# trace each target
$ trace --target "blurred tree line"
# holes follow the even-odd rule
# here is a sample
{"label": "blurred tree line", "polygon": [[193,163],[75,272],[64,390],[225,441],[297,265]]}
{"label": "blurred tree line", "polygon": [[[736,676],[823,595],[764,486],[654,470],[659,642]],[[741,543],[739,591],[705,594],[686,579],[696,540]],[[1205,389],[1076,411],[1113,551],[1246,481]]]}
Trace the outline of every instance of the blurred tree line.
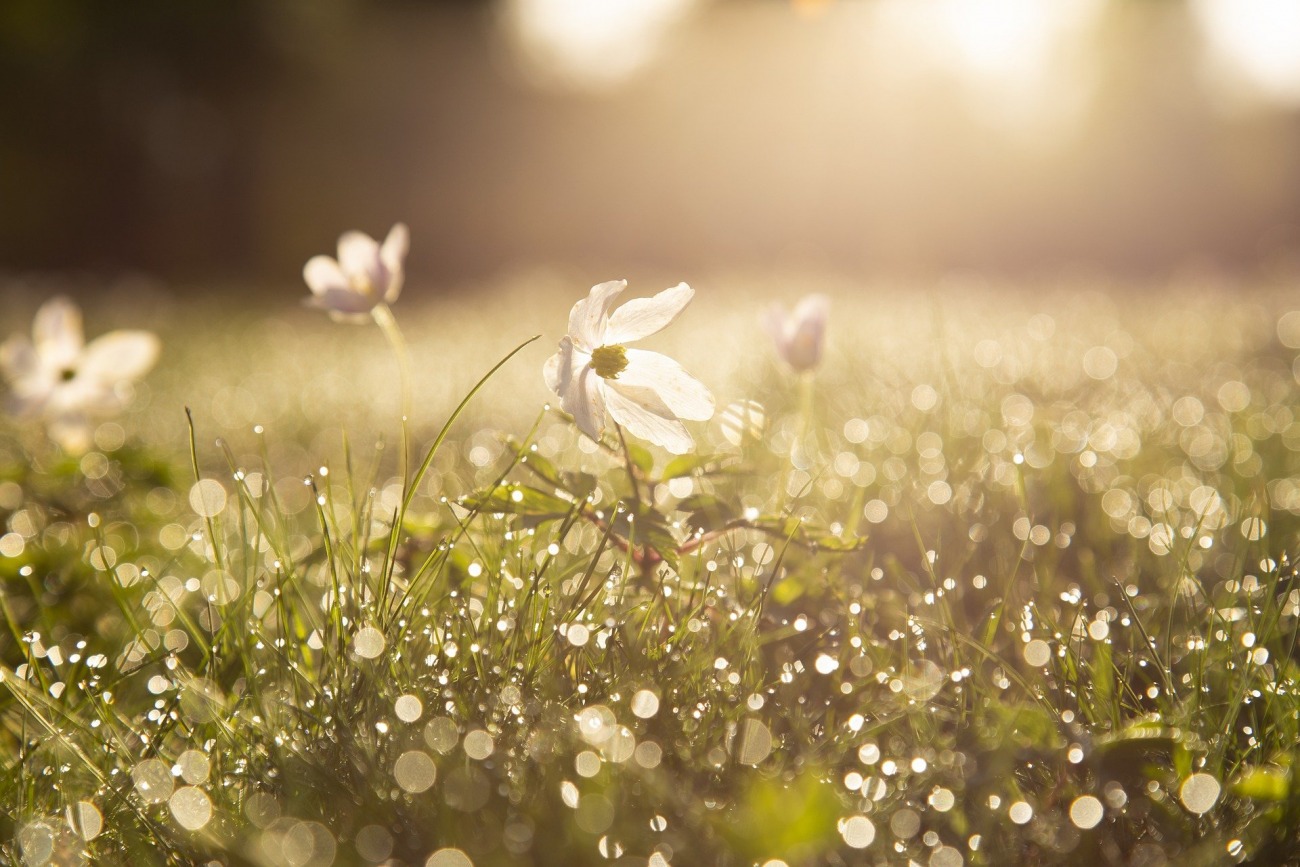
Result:
{"label": "blurred tree line", "polygon": [[[111,268],[146,262],[164,267],[191,259],[196,244],[208,247],[216,236],[223,253],[238,258],[242,244],[238,189],[257,182],[232,130],[245,103],[242,95],[285,73],[283,57],[268,32],[265,12],[256,0],[126,0],[7,0],[0,8],[0,132],[0,265],[61,268],[71,265]],[[158,244],[139,229],[180,207],[194,219],[189,230]]]}

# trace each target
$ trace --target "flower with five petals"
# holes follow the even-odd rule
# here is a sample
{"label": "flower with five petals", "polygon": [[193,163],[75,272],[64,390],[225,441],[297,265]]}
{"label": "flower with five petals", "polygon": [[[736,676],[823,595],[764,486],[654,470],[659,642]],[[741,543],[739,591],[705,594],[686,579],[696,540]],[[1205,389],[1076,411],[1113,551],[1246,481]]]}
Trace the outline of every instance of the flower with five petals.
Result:
{"label": "flower with five petals", "polygon": [[406,225],[399,223],[394,225],[381,245],[368,235],[358,231],[345,232],[339,239],[337,260],[326,255],[316,255],[304,265],[303,276],[312,293],[307,304],[326,310],[335,321],[361,322],[370,317],[377,306],[390,304],[396,301],[401,291],[404,278],[404,262],[409,246],[409,235]]}
{"label": "flower with five petals", "polygon": [[773,339],[779,355],[795,373],[803,373],[816,367],[821,360],[829,311],[829,301],[825,295],[813,294],[802,298],[788,315],[779,305],[773,306],[768,312],[765,323]]}
{"label": "flower with five petals", "polygon": [[591,439],[599,441],[605,429],[606,412],[627,431],[677,454],[688,452],[695,444],[681,420],[707,420],[713,415],[715,403],[711,392],[673,360],[656,352],[627,348],[625,344],[657,333],[673,321],[691,301],[695,292],[683,282],[650,298],[633,299],[611,312],[613,301],[626,287],[625,279],[594,285],[587,298],[577,302],[571,310],[567,335],[560,340],[559,351],[545,363],[544,373],[547,384],[560,398],[562,408],[573,416],[578,428]]}
{"label": "flower with five petals", "polygon": [[44,419],[51,438],[70,451],[82,451],[90,446],[91,418],[111,415],[121,410],[130,394],[129,383],[143,376],[154,365],[161,347],[157,336],[147,331],[123,330],[108,332],[85,345],[81,312],[74,302],[58,296],[44,303],[35,316],[32,339],[14,334],[0,346],[0,372],[10,388],[10,403],[18,415]]}

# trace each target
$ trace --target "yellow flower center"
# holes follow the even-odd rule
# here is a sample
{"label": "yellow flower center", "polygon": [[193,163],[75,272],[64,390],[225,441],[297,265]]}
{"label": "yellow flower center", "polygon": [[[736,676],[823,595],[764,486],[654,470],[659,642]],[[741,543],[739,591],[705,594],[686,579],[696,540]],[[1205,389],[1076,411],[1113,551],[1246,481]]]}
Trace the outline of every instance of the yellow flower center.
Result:
{"label": "yellow flower center", "polygon": [[625,348],[620,345],[605,345],[597,348],[592,352],[592,362],[595,372],[601,377],[607,379],[614,379],[626,369],[628,362]]}

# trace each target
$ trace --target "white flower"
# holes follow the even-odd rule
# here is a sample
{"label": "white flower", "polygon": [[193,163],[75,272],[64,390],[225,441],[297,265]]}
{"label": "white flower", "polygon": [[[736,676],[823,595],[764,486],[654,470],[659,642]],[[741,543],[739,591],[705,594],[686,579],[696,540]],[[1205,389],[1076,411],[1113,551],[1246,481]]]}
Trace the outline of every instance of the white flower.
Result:
{"label": "white flower", "polygon": [[109,332],[84,345],[81,313],[75,303],[58,296],[44,303],[35,316],[32,341],[24,335],[13,335],[0,346],[0,371],[11,389],[10,401],[19,415],[43,418],[54,440],[73,452],[89,446],[90,418],[120,412],[130,391],[123,387],[144,375],[155,363],[161,346],[156,335],[145,331],[123,330]]}
{"label": "white flower", "polygon": [[382,245],[363,232],[351,231],[340,236],[338,247],[338,260],[324,255],[313,256],[304,266],[303,277],[313,294],[307,304],[326,310],[335,321],[364,321],[379,304],[390,304],[396,301],[401,291],[404,278],[404,262],[409,246],[408,229],[403,223],[393,225]]}
{"label": "white flower", "polygon": [[678,455],[689,451],[695,443],[680,420],[708,420],[714,413],[714,399],[709,390],[671,359],[659,353],[627,348],[623,345],[658,332],[672,322],[693,298],[694,292],[685,282],[649,298],[633,299],[610,313],[612,302],[626,287],[625,279],[594,285],[587,298],[576,303],[570,312],[568,333],[560,342],[559,351],[547,361],[543,372],[548,386],[560,396],[562,408],[573,416],[580,430],[597,442],[604,432],[606,409],[617,423],[635,435],[655,443]]}
{"label": "white flower", "polygon": [[782,307],[776,305],[768,311],[765,323],[775,343],[779,355],[795,372],[805,372],[817,366],[821,360],[829,309],[829,301],[825,295],[814,294],[802,298],[791,313],[787,314]]}

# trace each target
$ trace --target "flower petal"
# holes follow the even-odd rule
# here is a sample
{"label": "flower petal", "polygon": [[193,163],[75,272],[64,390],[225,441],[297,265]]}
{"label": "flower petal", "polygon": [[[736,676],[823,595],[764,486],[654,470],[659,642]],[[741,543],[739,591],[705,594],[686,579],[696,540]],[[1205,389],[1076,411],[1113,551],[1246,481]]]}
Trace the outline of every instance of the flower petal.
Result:
{"label": "flower petal", "polygon": [[14,335],[0,345],[0,372],[9,385],[9,393],[6,403],[15,415],[28,415],[40,410],[57,384],[55,369],[43,366],[34,346],[29,339],[22,335]]}
{"label": "flower petal", "polygon": [[573,340],[578,349],[588,352],[605,343],[606,324],[609,319],[609,309],[615,297],[625,289],[627,284],[627,280],[617,280],[602,283],[592,287],[587,298],[579,301],[571,309],[568,327],[568,334]]}
{"label": "flower petal", "polygon": [[657,444],[675,454],[683,454],[693,449],[694,442],[687,430],[655,392],[648,388],[628,385],[617,380],[605,380],[605,398],[610,415],[631,433],[641,438]]}
{"label": "flower petal", "polygon": [[303,268],[303,278],[313,293],[317,295],[322,295],[332,290],[351,290],[348,281],[339,265],[333,258],[321,254],[310,259]]}
{"label": "flower petal", "polygon": [[66,413],[58,416],[50,421],[47,428],[49,436],[66,452],[72,455],[80,455],[88,451],[92,443],[92,429],[88,419],[81,413]]}
{"label": "flower petal", "polygon": [[409,232],[406,225],[399,222],[391,228],[380,250],[380,259],[388,270],[389,282],[383,296],[385,302],[391,303],[397,300],[404,282],[404,261],[409,249]]}
{"label": "flower petal", "polygon": [[81,312],[75,303],[64,297],[55,297],[43,304],[36,313],[33,330],[36,351],[43,366],[53,370],[71,367],[75,365],[84,343]]}
{"label": "flower petal", "polygon": [[374,300],[349,288],[329,288],[303,301],[308,306],[327,310],[337,321],[365,321],[376,304]]}
{"label": "flower petal", "polygon": [[11,385],[31,379],[40,372],[40,361],[34,346],[30,340],[22,335],[13,335],[0,346],[0,373]]}
{"label": "flower petal", "polygon": [[695,291],[685,283],[680,283],[676,286],[665,290],[650,298],[633,299],[620,307],[610,316],[602,341],[611,344],[624,344],[657,333],[673,321],[691,301]]}
{"label": "flower petal", "polygon": [[577,349],[570,338],[566,336],[560,341],[560,350],[546,362],[543,373],[548,385],[560,398],[562,408],[572,416],[581,431],[594,440],[599,440],[605,429],[605,413],[604,390],[600,379],[592,369],[590,355]]}
{"label": "flower petal", "polygon": [[632,349],[626,349],[627,367],[619,375],[616,381],[617,385],[648,389],[656,393],[665,406],[679,419],[706,420],[714,416],[715,400],[708,388],[685,371],[675,360],[656,352]]}
{"label": "flower petal", "polygon": [[348,231],[339,240],[339,264],[351,287],[356,292],[371,299],[372,305],[385,298],[393,280],[393,275],[382,257],[379,244],[368,235],[357,231]]}
{"label": "flower petal", "polygon": [[159,337],[149,332],[132,330],[120,330],[107,333],[93,340],[86,348],[78,368],[77,377],[105,385],[137,379],[145,374],[156,362],[160,349]]}

